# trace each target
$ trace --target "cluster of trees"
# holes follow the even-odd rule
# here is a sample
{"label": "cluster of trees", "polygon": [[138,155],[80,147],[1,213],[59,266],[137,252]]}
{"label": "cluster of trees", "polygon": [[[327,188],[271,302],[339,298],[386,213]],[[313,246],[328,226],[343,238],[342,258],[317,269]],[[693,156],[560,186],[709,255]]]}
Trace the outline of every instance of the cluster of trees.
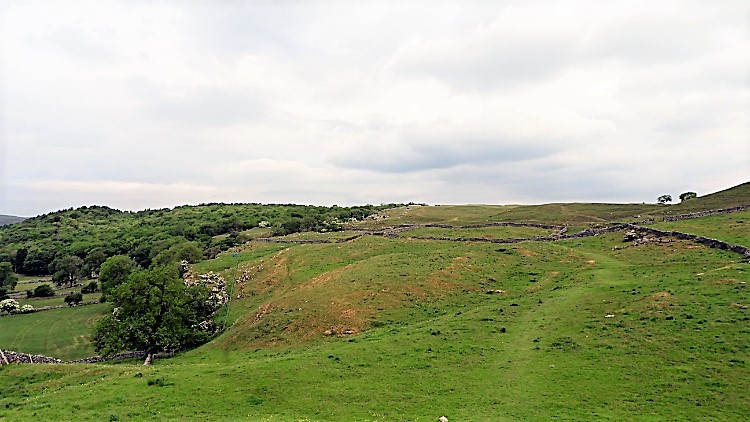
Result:
{"label": "cluster of trees", "polygon": [[242,232],[262,225],[267,226],[273,234],[280,235],[303,231],[325,231],[338,230],[342,222],[364,218],[371,214],[401,204],[385,204],[378,206],[338,207],[307,206],[288,204],[267,205],[257,204],[203,204],[198,206],[183,206],[172,209],[147,210],[136,212],[125,212],[107,207],[95,206],[64,210],[35,217],[13,225],[0,227],[0,262],[9,263],[14,273],[38,276],[52,274],[54,283],[72,285],[78,281],[96,276],[105,260],[111,256],[127,255],[141,267],[148,268],[153,262],[161,265],[183,259],[193,262],[211,257],[246,240]]}
{"label": "cluster of trees", "polygon": [[[679,195],[679,197],[680,201],[683,202],[697,197],[697,194],[694,192],[685,192]],[[657,202],[660,204],[665,204],[669,202],[672,202],[672,196],[668,194],[664,194],[666,195],[662,195],[657,198]]]}

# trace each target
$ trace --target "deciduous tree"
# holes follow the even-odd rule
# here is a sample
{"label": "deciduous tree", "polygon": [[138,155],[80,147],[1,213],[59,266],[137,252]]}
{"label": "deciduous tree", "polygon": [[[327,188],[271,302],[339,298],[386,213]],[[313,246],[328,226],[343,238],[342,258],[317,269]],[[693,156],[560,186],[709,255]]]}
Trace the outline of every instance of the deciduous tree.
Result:
{"label": "deciduous tree", "polygon": [[680,193],[679,197],[682,203],[683,202],[697,197],[697,194],[694,192],[685,192],[681,194]]}
{"label": "deciduous tree", "polygon": [[203,284],[187,286],[179,277],[177,268],[172,266],[157,266],[147,270],[142,270],[132,273],[126,282],[112,291],[109,299],[113,306],[113,312],[98,321],[93,330],[93,339],[96,351],[104,355],[129,350],[144,350],[146,354],[144,365],[151,364],[154,354],[166,349],[178,350],[193,346],[207,341],[213,333],[211,318],[216,311],[209,300],[210,292]]}
{"label": "deciduous tree", "polygon": [[665,204],[668,202],[672,202],[672,198],[671,195],[666,194],[658,197],[658,203],[661,204]]}
{"label": "deciduous tree", "polygon": [[131,273],[137,268],[137,264],[130,258],[124,255],[117,255],[109,258],[101,265],[99,273],[99,279],[103,296],[106,301],[106,296],[118,286],[125,282]]}
{"label": "deciduous tree", "polygon": [[17,278],[13,272],[11,263],[7,262],[0,262],[0,287],[5,287],[9,292],[16,288]]}

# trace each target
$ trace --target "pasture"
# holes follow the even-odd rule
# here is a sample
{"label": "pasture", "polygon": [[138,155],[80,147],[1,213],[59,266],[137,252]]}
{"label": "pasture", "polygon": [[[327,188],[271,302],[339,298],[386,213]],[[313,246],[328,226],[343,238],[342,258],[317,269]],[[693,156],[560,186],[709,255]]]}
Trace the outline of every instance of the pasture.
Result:
{"label": "pasture", "polygon": [[[130,362],[90,365],[19,365],[0,368],[0,420],[118,420],[389,421],[396,420],[433,421],[443,414],[452,421],[579,420],[745,420],[750,411],[750,264],[739,254],[669,238],[641,244],[623,241],[622,231],[595,236],[551,242],[500,244],[363,236],[350,242],[300,245],[252,242],[194,266],[196,272],[217,271],[234,283],[227,331],[206,345],[147,367]],[[361,224],[373,227],[431,223],[460,225],[529,219],[546,223],[569,223],[583,227],[660,213],[668,208],[652,205],[556,204],[530,207],[454,206],[398,208],[387,212],[388,218]],[[0,344],[5,348],[60,357],[85,354],[86,348],[66,349],[71,337],[48,340],[68,330],[78,339],[105,304],[0,318]],[[741,213],[659,224],[655,227],[693,232],[746,245],[750,242],[748,215]],[[505,226],[485,235],[505,237]]]}

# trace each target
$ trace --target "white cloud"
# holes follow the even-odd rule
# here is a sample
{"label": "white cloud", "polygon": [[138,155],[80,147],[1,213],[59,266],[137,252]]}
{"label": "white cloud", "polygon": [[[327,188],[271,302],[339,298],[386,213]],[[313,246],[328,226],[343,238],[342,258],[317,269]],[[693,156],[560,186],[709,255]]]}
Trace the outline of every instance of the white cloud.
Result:
{"label": "white cloud", "polygon": [[409,201],[439,202],[650,201],[660,194],[691,190],[705,193],[750,180],[749,57],[750,38],[746,20],[750,6],[741,2],[552,1],[462,2],[409,2],[397,5],[374,2],[222,2],[40,1],[4,4],[1,86],[3,120],[0,213],[29,215],[58,208],[96,203],[130,209],[215,201],[338,203]]}

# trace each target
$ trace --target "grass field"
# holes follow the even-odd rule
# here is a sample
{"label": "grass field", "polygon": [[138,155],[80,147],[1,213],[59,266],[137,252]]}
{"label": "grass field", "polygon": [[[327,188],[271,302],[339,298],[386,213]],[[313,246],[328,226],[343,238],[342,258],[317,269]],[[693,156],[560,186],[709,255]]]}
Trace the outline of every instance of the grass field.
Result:
{"label": "grass field", "polygon": [[556,233],[559,230],[532,227],[492,226],[494,227],[472,228],[449,228],[421,227],[401,232],[401,235],[408,237],[438,237],[461,238],[482,238],[493,239],[516,238],[528,238],[536,236],[544,236]]}
{"label": "grass field", "polygon": [[[18,302],[20,305],[29,304],[37,308],[47,306],[66,305],[64,300],[65,296],[53,296],[55,297],[33,298],[26,298],[18,299]],[[83,302],[97,300],[101,297],[101,293],[92,293],[88,294],[83,294]]]}
{"label": "grass field", "polygon": [[701,218],[688,219],[672,222],[662,222],[654,224],[654,227],[664,230],[675,230],[723,240],[730,243],[739,244],[750,247],[750,211],[740,211],[734,213],[710,216]]}
{"label": "grass field", "polygon": [[[528,242],[504,245],[364,236],[351,242],[301,245],[252,243],[195,266],[196,271],[220,271],[229,281],[245,273],[244,282],[234,287],[229,313],[230,329],[209,344],[149,367],[134,364],[5,366],[0,371],[0,420],[147,420],[354,421],[433,421],[443,414],[453,421],[579,420],[678,421],[745,421],[750,411],[750,267],[740,255],[685,241],[636,245],[623,242],[622,232],[591,237],[553,242]],[[538,221],[587,225],[659,213],[667,208],[650,205],[553,205],[530,207],[467,206],[439,206],[391,210],[390,220],[366,223],[384,226],[406,223],[470,224],[527,217]],[[79,312],[105,312],[100,305],[0,318],[0,346],[28,352],[33,343],[67,330],[83,329],[90,319],[70,322]],[[750,245],[747,214],[738,213],[655,225],[693,233]],[[66,346],[62,337],[57,346],[36,345],[33,352],[55,356]],[[68,324],[54,332],[42,325]],[[32,324],[32,316],[46,319]]]}
{"label": "grass field", "polygon": [[106,312],[106,306],[102,304],[52,310],[27,314],[0,317],[0,348],[50,356],[65,360],[77,359],[95,355],[93,348],[88,339],[89,331],[92,324]]}

